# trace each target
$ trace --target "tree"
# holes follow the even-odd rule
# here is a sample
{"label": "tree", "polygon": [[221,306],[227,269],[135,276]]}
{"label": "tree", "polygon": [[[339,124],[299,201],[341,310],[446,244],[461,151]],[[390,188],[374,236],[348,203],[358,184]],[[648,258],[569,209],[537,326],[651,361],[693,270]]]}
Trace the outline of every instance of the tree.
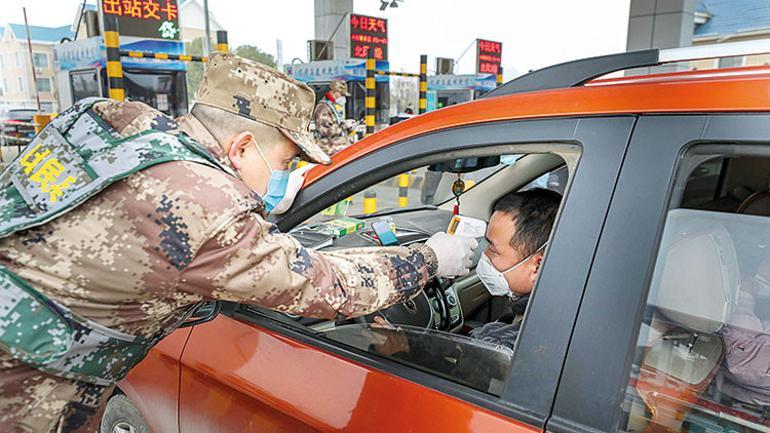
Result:
{"label": "tree", "polygon": [[242,45],[235,48],[234,53],[238,56],[254,60],[270,67],[274,68],[276,67],[276,63],[273,55],[262,51],[257,47],[253,45]]}
{"label": "tree", "polygon": [[[198,88],[203,76],[204,65],[200,62],[187,62],[187,84],[188,100],[192,100]],[[185,44],[186,54],[194,56],[202,56],[203,50],[203,37],[198,37],[191,42]]]}

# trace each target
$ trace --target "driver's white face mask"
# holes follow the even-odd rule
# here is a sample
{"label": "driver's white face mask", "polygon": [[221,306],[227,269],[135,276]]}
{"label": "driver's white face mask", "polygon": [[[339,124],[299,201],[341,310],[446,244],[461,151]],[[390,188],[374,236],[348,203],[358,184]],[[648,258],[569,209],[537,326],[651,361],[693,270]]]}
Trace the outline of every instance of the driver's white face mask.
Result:
{"label": "driver's white face mask", "polygon": [[546,244],[544,244],[530,255],[506,270],[502,271],[498,271],[491,262],[486,253],[482,253],[476,268],[476,273],[484,285],[492,296],[504,296],[515,297],[509,286],[507,281],[504,275],[518,268],[529,260],[544,248]]}

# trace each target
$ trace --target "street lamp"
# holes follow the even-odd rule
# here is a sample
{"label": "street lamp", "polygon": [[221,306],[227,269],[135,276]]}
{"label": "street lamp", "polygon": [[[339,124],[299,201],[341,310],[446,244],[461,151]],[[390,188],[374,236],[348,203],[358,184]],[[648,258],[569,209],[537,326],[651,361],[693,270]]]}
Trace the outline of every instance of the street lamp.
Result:
{"label": "street lamp", "polygon": [[397,2],[401,2],[404,0],[394,0],[390,1],[386,0],[379,0],[381,1],[380,10],[383,11],[389,7],[394,8],[395,8],[399,7]]}

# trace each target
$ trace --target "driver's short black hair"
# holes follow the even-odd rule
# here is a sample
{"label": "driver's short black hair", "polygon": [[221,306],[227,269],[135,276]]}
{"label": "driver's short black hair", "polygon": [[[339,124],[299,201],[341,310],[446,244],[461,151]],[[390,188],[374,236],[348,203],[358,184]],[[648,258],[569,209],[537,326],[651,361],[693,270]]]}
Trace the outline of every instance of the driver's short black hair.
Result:
{"label": "driver's short black hair", "polygon": [[554,191],[542,188],[534,188],[527,190],[508,193],[499,199],[492,208],[496,212],[502,212],[510,215],[515,222],[516,230],[510,241],[510,245],[524,256],[528,256],[536,252],[548,239],[558,211],[562,196]]}

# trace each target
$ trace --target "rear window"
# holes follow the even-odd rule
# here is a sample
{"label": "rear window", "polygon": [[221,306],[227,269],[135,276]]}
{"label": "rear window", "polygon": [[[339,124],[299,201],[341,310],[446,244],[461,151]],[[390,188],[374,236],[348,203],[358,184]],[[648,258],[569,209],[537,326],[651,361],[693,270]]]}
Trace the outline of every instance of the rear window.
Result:
{"label": "rear window", "polygon": [[692,167],[677,179],[674,194],[675,205],[668,213],[641,326],[624,405],[625,419],[620,426],[631,432],[675,431],[692,432],[742,432],[770,430],[770,190],[770,158],[715,155],[698,155],[684,160],[683,167]]}

